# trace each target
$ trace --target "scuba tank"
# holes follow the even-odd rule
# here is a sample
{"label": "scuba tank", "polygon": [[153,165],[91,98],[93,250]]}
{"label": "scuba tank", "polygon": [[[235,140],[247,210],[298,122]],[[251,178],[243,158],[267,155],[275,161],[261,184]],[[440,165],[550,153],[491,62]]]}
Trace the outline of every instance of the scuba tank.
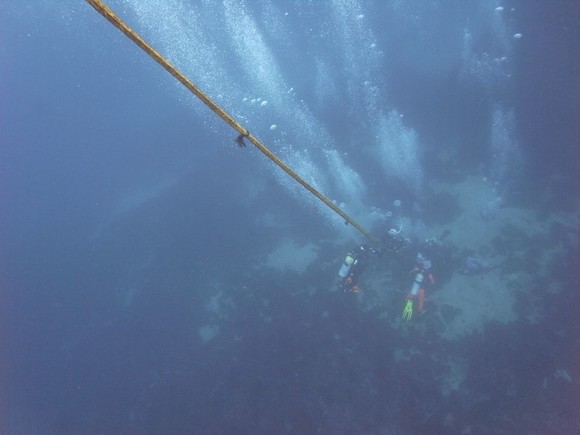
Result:
{"label": "scuba tank", "polygon": [[416,276],[414,282],[410,291],[411,296],[416,296],[418,293],[424,278],[423,272],[419,272]]}
{"label": "scuba tank", "polygon": [[345,278],[354,262],[354,258],[349,252],[345,258],[343,263],[338,273],[338,274],[341,278]]}

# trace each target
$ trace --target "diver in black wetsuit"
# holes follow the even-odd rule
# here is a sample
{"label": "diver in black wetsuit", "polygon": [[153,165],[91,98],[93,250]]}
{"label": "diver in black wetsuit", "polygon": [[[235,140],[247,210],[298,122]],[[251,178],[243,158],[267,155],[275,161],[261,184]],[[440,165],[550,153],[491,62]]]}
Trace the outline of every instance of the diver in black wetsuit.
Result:
{"label": "diver in black wetsuit", "polygon": [[344,292],[349,292],[356,293],[360,292],[360,288],[358,285],[358,280],[360,276],[365,270],[370,254],[382,256],[382,251],[380,252],[364,244],[363,244],[348,253],[339,271],[340,280],[339,287],[343,289]]}

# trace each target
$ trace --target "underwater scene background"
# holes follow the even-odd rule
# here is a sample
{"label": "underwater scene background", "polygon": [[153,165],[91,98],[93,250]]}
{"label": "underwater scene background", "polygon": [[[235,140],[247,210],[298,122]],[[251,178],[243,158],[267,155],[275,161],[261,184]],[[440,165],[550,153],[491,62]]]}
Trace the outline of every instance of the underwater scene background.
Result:
{"label": "underwater scene background", "polygon": [[[187,433],[204,434],[570,434],[579,432],[578,251],[578,76],[578,3],[574,1],[472,0],[407,1],[305,0],[111,0],[106,4],[302,177],[373,234],[372,243],[251,146],[238,148],[233,131],[85,2],[0,2],[0,430],[7,434]],[[428,258],[431,283],[409,320],[402,313],[413,290],[419,253]],[[339,272],[347,257],[363,245],[379,254],[366,256],[354,288],[345,287]],[[401,245],[391,245],[395,233]]]}

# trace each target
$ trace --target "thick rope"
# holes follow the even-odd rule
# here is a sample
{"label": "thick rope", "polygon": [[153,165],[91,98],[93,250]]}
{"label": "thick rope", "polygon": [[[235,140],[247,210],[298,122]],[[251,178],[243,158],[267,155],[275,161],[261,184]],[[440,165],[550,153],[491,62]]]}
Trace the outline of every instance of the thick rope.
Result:
{"label": "thick rope", "polygon": [[345,223],[349,223],[372,242],[376,242],[374,238],[361,226],[316,189],[303,179],[242,126],[211,99],[176,68],[134,31],[100,0],[85,0],[92,6],[105,18],[122,32],[187,88],[217,115],[239,133],[238,140],[238,144],[243,144],[243,139],[246,138],[257,148],[283,170],[345,220]]}

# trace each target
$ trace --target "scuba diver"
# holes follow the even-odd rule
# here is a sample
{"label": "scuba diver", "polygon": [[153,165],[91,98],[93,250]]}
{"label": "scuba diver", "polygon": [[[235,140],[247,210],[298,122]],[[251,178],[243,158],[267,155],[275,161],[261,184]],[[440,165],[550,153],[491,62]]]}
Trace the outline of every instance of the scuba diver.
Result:
{"label": "scuba diver", "polygon": [[343,289],[344,292],[359,293],[361,288],[358,285],[358,279],[365,269],[368,261],[369,256],[371,253],[382,257],[382,251],[378,251],[364,244],[350,251],[346,256],[338,274],[340,278],[339,287]]}
{"label": "scuba diver", "polygon": [[432,265],[430,260],[420,252],[416,256],[416,266],[411,270],[410,275],[413,275],[413,283],[407,295],[406,301],[402,315],[403,319],[409,321],[412,317],[415,304],[419,313],[424,312],[424,304],[425,292],[434,285],[435,281],[433,274],[430,271]]}
{"label": "scuba diver", "polygon": [[386,248],[392,251],[397,252],[405,248],[411,244],[410,240],[406,238],[401,234],[402,230],[402,224],[398,230],[394,227],[389,229],[386,235],[383,239],[383,242]]}

